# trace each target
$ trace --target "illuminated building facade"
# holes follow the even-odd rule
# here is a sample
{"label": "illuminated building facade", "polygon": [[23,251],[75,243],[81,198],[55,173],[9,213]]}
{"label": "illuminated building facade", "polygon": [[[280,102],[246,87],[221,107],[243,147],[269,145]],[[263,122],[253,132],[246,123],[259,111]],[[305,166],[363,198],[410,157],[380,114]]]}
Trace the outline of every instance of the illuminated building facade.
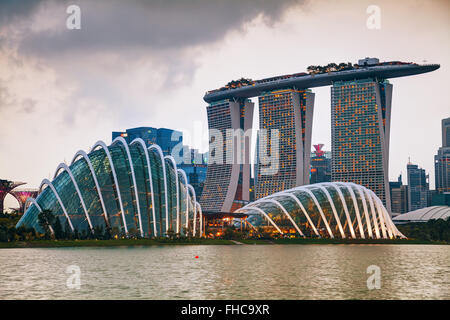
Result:
{"label": "illuminated building facade", "polygon": [[[259,115],[260,129],[266,129],[267,135],[259,135],[258,143],[260,147],[258,151],[259,159],[264,155],[271,155],[278,154],[278,162],[277,169],[273,170],[264,170],[264,165],[259,162],[257,166],[257,183],[255,187],[255,198],[258,199],[269,195],[279,191],[288,189],[309,183],[311,139],[313,111],[314,103],[314,94],[309,90],[284,89],[274,91],[266,92],[259,96]],[[271,144],[273,131],[278,130],[279,136],[278,151]],[[268,166],[275,166],[271,162]],[[260,149],[266,147],[264,151]]]}
{"label": "illuminated building facade", "polygon": [[208,125],[210,136],[210,145],[207,173],[201,198],[200,203],[204,210],[215,212],[230,212],[242,206],[250,200],[249,190],[250,188],[250,144],[251,136],[246,136],[245,133],[251,133],[252,125],[254,104],[248,99],[237,99],[235,100],[224,100],[213,102],[207,107]]}
{"label": "illuminated building facade", "polygon": [[391,207],[388,176],[389,149],[392,85],[386,80],[381,81],[369,78],[349,81],[339,81],[333,84],[331,91],[331,99],[332,173],[332,181],[354,182],[370,189],[380,198],[390,213]]}
{"label": "illuminated building facade", "polygon": [[37,215],[44,210],[50,210],[57,218],[67,232],[76,232],[87,234],[95,229],[110,230],[112,235],[123,236],[153,237],[166,235],[170,230],[175,234],[191,234],[195,236],[203,235],[203,220],[201,207],[197,201],[194,189],[187,182],[187,177],[183,170],[177,168],[175,161],[171,156],[164,156],[161,148],[157,145],[147,146],[139,137],[128,144],[123,137],[117,137],[108,147],[103,141],[98,141],[88,154],[81,150],[76,153],[70,165],[62,163],[57,167],[53,180],[43,179],[39,189],[39,194],[36,199],[31,198],[27,201],[30,205],[16,226],[18,228],[22,226],[43,232]]}
{"label": "illuminated building facade", "polygon": [[242,213],[248,215],[246,221],[256,233],[280,234],[284,236],[295,237],[350,238],[354,239],[377,238],[405,238],[394,225],[386,209],[379,198],[370,190],[357,184],[346,182],[327,182],[295,187],[257,200],[237,210],[236,213]]}

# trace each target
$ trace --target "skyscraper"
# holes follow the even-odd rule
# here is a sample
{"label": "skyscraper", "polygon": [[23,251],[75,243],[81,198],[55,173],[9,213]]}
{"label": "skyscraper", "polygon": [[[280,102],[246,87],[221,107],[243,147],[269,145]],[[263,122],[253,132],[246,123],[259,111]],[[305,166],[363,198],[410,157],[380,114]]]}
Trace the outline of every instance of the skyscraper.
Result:
{"label": "skyscraper", "polygon": [[[258,144],[260,147],[258,153],[257,179],[255,190],[255,198],[258,199],[280,191],[309,183],[310,165],[311,136],[314,101],[314,94],[309,90],[283,89],[263,93],[259,98],[259,115],[260,129],[266,129],[267,135],[259,136]],[[270,170],[266,173],[264,169],[264,165],[259,162],[262,156],[261,151],[266,155],[278,153],[278,170]],[[274,130],[278,130],[279,136],[278,151],[271,144],[271,137]]]}
{"label": "skyscraper", "polygon": [[315,150],[311,155],[311,168],[310,183],[331,182],[331,152],[322,150],[323,144],[319,144],[314,146]]}
{"label": "skyscraper", "polygon": [[434,158],[435,168],[435,186],[438,193],[450,192],[450,118],[442,119],[442,147],[439,148],[437,154]]}
{"label": "skyscraper", "polygon": [[[165,156],[166,155],[171,155],[175,147],[183,141],[182,136],[182,132],[170,129],[165,128],[143,127],[138,127],[136,128],[126,129],[126,131],[116,132],[112,132],[112,140],[119,136],[123,137],[130,144],[135,138],[141,138],[146,144],[148,148],[151,144],[156,144],[160,146]],[[182,153],[178,156],[182,157]],[[180,146],[180,150],[182,150],[181,145]]]}
{"label": "skyscraper", "polygon": [[391,209],[388,175],[390,118],[391,112],[392,86],[388,81],[368,78],[357,80],[335,82],[331,89],[331,117],[332,123],[331,127],[332,145],[332,181],[354,182],[371,189],[382,201],[390,213]]}
{"label": "skyscraper", "polygon": [[[203,189],[204,182],[206,178],[208,157],[206,153],[199,153],[197,149],[191,149],[185,145],[183,152],[184,159],[182,164],[178,165],[179,168],[183,169],[186,174],[189,184],[194,188],[197,199],[201,196]],[[186,155],[190,155],[190,158],[186,158]]]}
{"label": "skyscraper", "polygon": [[408,185],[403,185],[402,180],[402,175],[400,174],[397,181],[393,182],[389,182],[390,189],[391,203],[391,209],[392,213],[402,214],[408,212]]}
{"label": "skyscraper", "polygon": [[204,211],[216,211],[229,212],[237,209],[242,206],[250,200],[249,192],[250,186],[250,143],[251,137],[244,134],[251,133],[252,125],[254,104],[248,99],[220,100],[222,101],[211,102],[207,109],[208,125],[210,136],[207,174],[200,202]]}
{"label": "skyscraper", "polygon": [[443,119],[442,122],[442,147],[450,147],[450,116],[449,118]]}
{"label": "skyscraper", "polygon": [[426,175],[425,170],[412,163],[408,163],[407,168],[408,190],[408,211],[411,211],[427,207],[429,203],[429,185],[427,180],[428,176]]}

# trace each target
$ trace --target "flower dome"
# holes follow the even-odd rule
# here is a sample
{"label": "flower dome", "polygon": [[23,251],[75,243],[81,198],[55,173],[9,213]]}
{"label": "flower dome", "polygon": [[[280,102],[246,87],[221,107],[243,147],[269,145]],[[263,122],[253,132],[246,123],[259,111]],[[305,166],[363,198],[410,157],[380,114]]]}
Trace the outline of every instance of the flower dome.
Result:
{"label": "flower dome", "polygon": [[174,157],[164,155],[159,145],[152,145],[148,148],[143,140],[138,138],[128,144],[124,138],[118,136],[109,147],[102,140],[96,143],[89,154],[81,150],[76,153],[70,165],[62,163],[57,167],[53,180],[43,179],[36,199],[30,198],[26,201],[30,205],[16,227],[23,227],[33,228],[39,232],[43,232],[38,220],[38,214],[44,210],[49,210],[59,219],[62,226],[73,232],[93,232],[95,228],[109,229],[116,235],[134,235],[144,237],[164,236],[169,230],[175,233],[184,234],[190,233],[195,236],[203,234],[202,212],[193,187],[187,183],[187,177],[184,171],[177,168]]}

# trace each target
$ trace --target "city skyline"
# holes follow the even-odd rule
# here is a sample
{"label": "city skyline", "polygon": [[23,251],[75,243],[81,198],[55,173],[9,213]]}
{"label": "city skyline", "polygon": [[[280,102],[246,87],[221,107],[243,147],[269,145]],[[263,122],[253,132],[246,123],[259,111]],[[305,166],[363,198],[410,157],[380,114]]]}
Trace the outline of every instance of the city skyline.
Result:
{"label": "city skyline", "polygon": [[[0,0],[0,253],[0,301],[17,313],[17,302],[65,300],[78,304],[93,301],[145,301],[143,308],[161,311],[164,318],[259,318],[288,319],[314,301],[337,304],[378,301],[411,301],[416,314],[421,301],[450,300],[450,92],[448,88],[450,69],[450,0],[21,0]],[[331,307],[324,311],[334,315],[338,309]]]}
{"label": "city skyline", "polygon": [[[189,74],[179,73],[174,69],[164,69],[164,63],[157,70],[170,77],[157,81],[152,71],[162,52],[154,54],[146,38],[142,38],[144,49],[133,43],[132,48],[143,68],[142,73],[135,70],[137,65],[130,62],[128,66],[109,70],[117,61],[129,61],[131,53],[118,50],[115,40],[106,37],[102,47],[95,46],[81,35],[73,39],[74,44],[95,55],[105,55],[104,61],[96,66],[81,50],[73,53],[67,48],[61,48],[61,57],[45,50],[35,40],[42,39],[55,48],[62,45],[57,36],[44,34],[46,30],[57,30],[59,22],[51,19],[40,29],[34,24],[46,18],[46,13],[37,6],[13,15],[14,19],[2,16],[0,20],[5,29],[17,27],[17,23],[32,17],[28,30],[19,29],[15,39],[3,31],[1,35],[10,41],[3,42],[0,62],[5,71],[1,83],[2,123],[7,132],[0,142],[1,151],[0,172],[5,179],[28,181],[27,187],[37,186],[42,178],[49,175],[62,158],[68,161],[75,150],[92,145],[93,136],[109,141],[110,132],[117,128],[145,126],[165,127],[193,131],[191,123],[198,120],[207,133],[205,105],[201,98],[207,89],[221,86],[226,80],[246,76],[254,78],[305,70],[308,65],[342,61],[356,61],[363,56],[377,56],[382,61],[389,60],[445,62],[449,42],[444,36],[448,21],[445,14],[448,3],[436,2],[423,9],[435,12],[433,23],[426,19],[421,20],[422,32],[416,22],[402,20],[403,25],[397,25],[392,16],[400,9],[417,16],[423,3],[419,1],[411,7],[380,2],[383,23],[380,30],[369,30],[365,24],[367,3],[346,3],[340,7],[333,3],[287,3],[279,8],[271,6],[250,10],[249,18],[238,21],[239,28],[224,25],[215,38],[198,39],[198,45],[195,49],[165,44],[164,50],[184,53],[174,60],[184,72],[183,64],[196,63]],[[432,76],[423,75],[391,81],[394,85],[389,180],[393,180],[401,172],[405,175],[408,157],[428,171],[433,189],[434,185],[433,155],[440,145],[440,131],[437,124],[446,116],[446,104],[448,93],[444,89],[446,64]],[[319,55],[313,53],[336,44],[320,27],[305,34],[304,27],[324,17],[331,17],[331,24],[335,19],[327,10],[343,15],[347,6],[352,6],[352,13],[338,31],[363,35],[368,45],[363,51],[357,43],[325,51]],[[231,51],[225,48],[231,44],[242,49],[253,46],[256,51],[260,48],[259,40],[263,34],[270,40],[282,36],[279,41],[288,42],[295,36],[303,35],[314,44],[307,50],[297,51],[291,40],[289,49],[279,54],[285,59],[271,64],[268,55],[274,56],[274,50],[261,51],[261,58],[250,64],[252,56],[243,49],[237,61],[228,62]],[[329,120],[329,88],[315,88],[316,98],[312,143],[323,143],[331,147]],[[375,48],[370,46],[370,40],[382,38],[404,40],[411,29],[428,35],[422,40],[430,45],[407,43],[400,49],[392,47]],[[35,143],[23,148],[17,148],[16,139],[24,140],[29,136],[47,141],[45,145]],[[19,117],[24,125],[18,132],[12,130],[15,117]],[[423,134],[408,129],[421,123],[428,128]],[[178,112],[180,117],[166,117],[158,110]],[[206,151],[208,145],[193,141],[190,146]],[[200,48],[210,48],[209,54],[193,58]],[[426,108],[431,111],[417,117],[411,110]],[[41,2],[57,13],[60,7],[51,3]],[[92,25],[87,14],[81,32]],[[43,77],[32,85],[27,79],[35,80],[38,70]],[[81,10],[99,10],[81,2]],[[91,67],[97,72],[97,76],[81,71]],[[294,27],[291,35],[282,33],[288,26]],[[432,50],[432,44],[438,41],[442,50]],[[269,62],[263,71],[259,66],[262,61]],[[318,38],[327,39],[329,43],[325,47]],[[64,62],[69,58],[74,58],[70,66]],[[129,76],[136,78],[131,88]],[[152,99],[150,107],[142,101]],[[208,71],[214,64],[216,72]],[[18,85],[20,76],[26,80]],[[157,84],[150,91],[149,84]],[[270,20],[265,22],[260,13]],[[113,3],[110,8],[112,13],[115,8]],[[422,78],[428,84],[423,87]],[[40,154],[29,158],[28,154]],[[63,9],[62,22],[66,16]],[[258,123],[256,114],[254,124]]]}

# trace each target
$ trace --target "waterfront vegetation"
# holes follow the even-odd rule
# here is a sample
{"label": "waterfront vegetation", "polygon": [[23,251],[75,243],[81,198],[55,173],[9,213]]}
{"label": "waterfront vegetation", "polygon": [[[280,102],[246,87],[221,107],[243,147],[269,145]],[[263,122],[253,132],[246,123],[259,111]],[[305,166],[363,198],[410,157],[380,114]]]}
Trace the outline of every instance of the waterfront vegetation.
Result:
{"label": "waterfront vegetation", "polygon": [[316,245],[323,245],[330,244],[335,245],[350,244],[354,245],[369,244],[375,245],[384,244],[384,245],[391,244],[439,244],[448,245],[448,242],[440,241],[431,241],[412,239],[395,239],[391,240],[385,239],[333,239],[320,238],[313,239],[307,238],[303,239],[299,238],[270,239],[272,240],[253,238],[234,240],[201,238],[179,238],[175,239],[161,238],[155,238],[153,239],[129,239],[93,240],[47,240],[43,239],[39,240],[25,241],[0,242],[0,248],[50,248],[73,247],[128,247],[178,245],[237,245],[241,244],[252,245],[286,245],[290,244],[305,245],[309,244]]}
{"label": "waterfront vegetation", "polygon": [[[225,228],[220,235],[212,238],[178,237],[171,233],[171,236],[146,239],[134,235],[127,238],[112,236],[110,231],[98,229],[91,233],[77,233],[65,232],[58,219],[54,219],[52,213],[44,210],[40,218],[40,226],[47,231],[43,234],[37,232],[33,229],[21,228],[14,228],[20,218],[19,214],[0,214],[0,248],[81,247],[100,247],[178,245],[220,245],[253,244],[269,245],[274,244],[450,244],[450,219],[444,220],[431,220],[425,223],[412,223],[396,226],[408,239],[353,239],[301,238],[294,238],[274,237],[261,229],[259,233],[249,234],[236,228],[231,227]],[[210,233],[206,229],[206,234]]]}
{"label": "waterfront vegetation", "polygon": [[397,225],[398,230],[403,233],[406,237],[414,239],[433,241],[431,240],[444,241],[450,243],[450,218],[445,219],[447,220],[441,219],[429,220],[428,222],[410,223],[399,225]]}

